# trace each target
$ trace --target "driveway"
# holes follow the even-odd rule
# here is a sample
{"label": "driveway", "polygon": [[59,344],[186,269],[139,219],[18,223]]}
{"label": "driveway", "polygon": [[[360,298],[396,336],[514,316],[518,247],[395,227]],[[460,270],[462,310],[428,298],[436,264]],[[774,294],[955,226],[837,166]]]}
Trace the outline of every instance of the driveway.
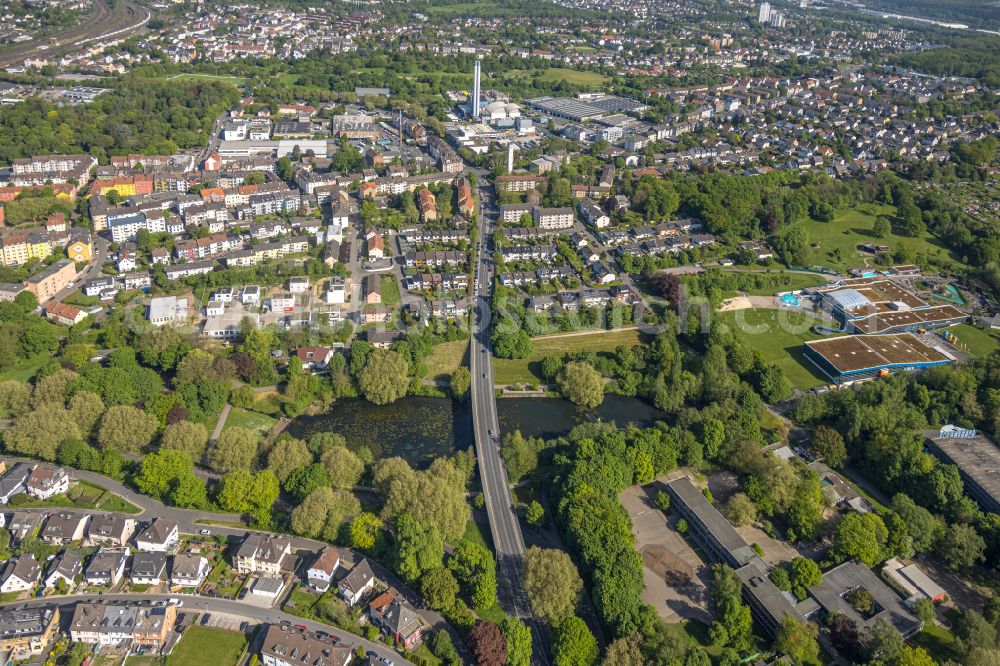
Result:
{"label": "driveway", "polygon": [[708,612],[707,583],[707,570],[699,557],[669,524],[666,516],[656,508],[653,500],[662,486],[655,482],[643,487],[631,486],[622,492],[620,498],[631,519],[637,549],[642,556],[644,564],[644,584],[643,601],[654,607],[661,618],[668,623],[678,623],[685,619],[696,619],[709,624],[713,619]]}

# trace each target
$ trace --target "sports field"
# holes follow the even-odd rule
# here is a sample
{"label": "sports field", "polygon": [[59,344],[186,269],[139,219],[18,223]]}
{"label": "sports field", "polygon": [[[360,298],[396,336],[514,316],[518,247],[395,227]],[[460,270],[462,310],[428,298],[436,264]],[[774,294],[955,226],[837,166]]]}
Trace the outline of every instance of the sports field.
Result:
{"label": "sports field", "polygon": [[968,324],[960,324],[947,329],[959,339],[960,343],[959,348],[968,352],[972,357],[983,358],[1000,348],[1000,336],[995,332],[988,329],[980,329]]}
{"label": "sports field", "polygon": [[236,86],[244,84],[244,79],[240,77],[197,73],[183,73],[163,77],[167,80],[172,81],[188,81],[192,82],[217,81],[227,83]]}

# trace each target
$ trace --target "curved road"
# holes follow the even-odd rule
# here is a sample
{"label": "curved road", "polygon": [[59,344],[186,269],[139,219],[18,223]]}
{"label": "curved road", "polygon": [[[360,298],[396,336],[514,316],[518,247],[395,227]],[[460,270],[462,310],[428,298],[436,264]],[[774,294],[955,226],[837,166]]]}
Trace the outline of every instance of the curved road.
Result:
{"label": "curved road", "polygon": [[[29,58],[53,56],[59,57],[86,43],[112,37],[124,36],[146,25],[152,17],[150,10],[126,0],[119,0],[120,9],[112,9],[107,0],[94,0],[95,10],[82,24],[51,36],[43,40],[34,40],[0,53],[0,68],[20,63]],[[51,40],[59,42],[50,46]]]}
{"label": "curved road", "polygon": [[[139,602],[165,601],[172,598],[181,598],[184,604],[180,612],[192,610],[225,613],[242,617],[260,623],[279,623],[284,621],[294,625],[303,625],[310,631],[324,631],[338,637],[340,642],[354,649],[361,647],[398,663],[413,664],[384,645],[369,641],[359,636],[345,632],[335,627],[308,620],[273,609],[261,608],[252,604],[236,600],[225,600],[178,594],[106,594],[101,595],[85,594],[48,597],[4,604],[0,604],[0,608],[16,608],[50,606],[55,603],[62,608],[67,608],[78,602],[118,601]],[[72,612],[61,614],[67,618],[72,617]]]}
{"label": "curved road", "polygon": [[[149,520],[161,516],[177,523],[181,532],[187,534],[198,534],[203,530],[209,530],[212,536],[219,535],[239,540],[252,531],[264,532],[233,524],[243,524],[242,516],[234,514],[176,508],[167,506],[156,500],[138,493],[119,482],[97,473],[65,467],[71,479],[84,480],[103,487],[131,502],[141,509],[141,513],[131,516]],[[406,601],[416,608],[433,629],[448,631],[461,654],[465,655],[465,645],[453,628],[440,614],[424,607],[421,598],[395,574],[376,561],[369,558],[369,563],[378,578],[396,589]],[[316,551],[330,544],[287,534],[280,535],[288,539],[294,549]],[[109,512],[53,507],[36,508],[17,508],[17,510],[47,514],[61,512],[96,514]],[[350,568],[365,556],[345,547],[337,546],[344,567]],[[9,463],[21,461],[36,464],[37,460],[4,456]],[[209,524],[203,521],[230,523],[230,525],[219,525]],[[225,601],[205,597],[199,597],[204,600]],[[277,610],[264,609],[276,615]],[[345,632],[337,631],[338,636]]]}

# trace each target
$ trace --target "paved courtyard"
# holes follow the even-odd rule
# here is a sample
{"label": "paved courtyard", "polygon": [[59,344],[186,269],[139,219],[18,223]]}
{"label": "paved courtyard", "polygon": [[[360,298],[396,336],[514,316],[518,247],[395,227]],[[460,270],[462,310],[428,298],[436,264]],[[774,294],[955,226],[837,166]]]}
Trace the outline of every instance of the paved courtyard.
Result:
{"label": "paved courtyard", "polygon": [[666,516],[654,506],[654,498],[663,486],[656,481],[643,487],[633,485],[622,492],[621,500],[631,519],[637,548],[643,559],[645,589],[642,600],[653,606],[665,622],[677,623],[685,619],[695,619],[708,623],[712,619],[707,610],[706,570],[699,556],[672,528]]}

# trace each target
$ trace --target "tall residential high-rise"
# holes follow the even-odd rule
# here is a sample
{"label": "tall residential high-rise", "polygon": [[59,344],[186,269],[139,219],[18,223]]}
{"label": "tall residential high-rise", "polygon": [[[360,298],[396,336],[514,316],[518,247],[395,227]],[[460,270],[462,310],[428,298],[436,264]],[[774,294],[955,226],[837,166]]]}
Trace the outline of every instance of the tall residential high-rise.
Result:
{"label": "tall residential high-rise", "polygon": [[471,114],[474,119],[478,119],[480,116],[481,92],[481,61],[477,59],[474,66],[474,78],[472,96],[472,101],[470,106]]}
{"label": "tall residential high-rise", "polygon": [[771,6],[769,2],[763,2],[759,8],[759,12],[758,21],[761,23],[766,23],[770,20],[771,14]]}
{"label": "tall residential high-rise", "polygon": [[507,161],[507,174],[513,173],[514,169],[514,156],[515,144],[512,142],[508,144]]}

